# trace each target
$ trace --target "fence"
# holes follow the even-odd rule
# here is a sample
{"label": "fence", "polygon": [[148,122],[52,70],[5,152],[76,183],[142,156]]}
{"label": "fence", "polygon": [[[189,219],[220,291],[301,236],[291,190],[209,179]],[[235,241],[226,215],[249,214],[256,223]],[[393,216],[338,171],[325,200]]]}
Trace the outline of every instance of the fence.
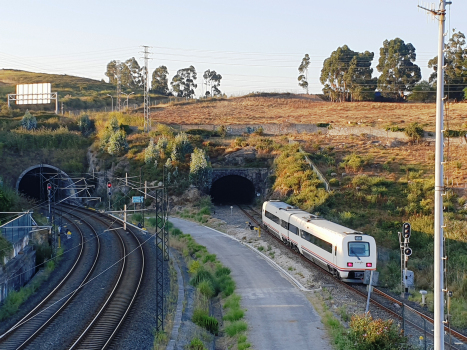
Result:
{"label": "fence", "polygon": [[32,227],[35,223],[33,219],[30,212],[27,212],[8,222],[0,226],[0,232],[3,236],[5,238],[12,244],[18,241],[23,239],[31,231]]}
{"label": "fence", "polygon": [[[423,317],[414,309],[404,304],[403,303],[400,310],[401,320],[401,329],[403,329],[405,334],[409,339],[410,343],[423,350],[433,350],[433,325],[430,321]],[[445,348],[450,348],[460,350],[467,350],[467,344],[464,342],[456,338],[454,332],[450,333],[448,328],[445,328],[444,340],[445,342]]]}

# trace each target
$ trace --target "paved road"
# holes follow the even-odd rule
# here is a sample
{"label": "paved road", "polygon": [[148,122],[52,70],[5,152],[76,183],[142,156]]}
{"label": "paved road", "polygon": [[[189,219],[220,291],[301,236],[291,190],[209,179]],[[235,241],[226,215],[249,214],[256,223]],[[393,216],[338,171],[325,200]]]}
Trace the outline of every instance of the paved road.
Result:
{"label": "paved road", "polygon": [[319,316],[303,293],[263,258],[249,248],[234,240],[212,229],[179,218],[170,218],[176,227],[189,234],[200,244],[206,246],[210,253],[214,253],[223,264],[231,269],[233,277],[237,285],[237,292],[242,298],[242,307],[246,309],[246,320],[249,325],[249,334],[248,338],[254,349],[259,350],[300,350],[309,349],[332,350]]}

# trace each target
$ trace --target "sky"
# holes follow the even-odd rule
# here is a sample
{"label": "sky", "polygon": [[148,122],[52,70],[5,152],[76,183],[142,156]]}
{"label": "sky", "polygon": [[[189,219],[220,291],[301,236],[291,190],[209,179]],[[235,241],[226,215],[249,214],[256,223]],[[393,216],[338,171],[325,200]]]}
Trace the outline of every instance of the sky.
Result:
{"label": "sky", "polygon": [[[422,69],[422,79],[428,80],[432,70],[427,67],[427,61],[437,55],[438,21],[416,7],[420,4],[429,7],[431,3],[422,3],[416,0],[371,1],[358,0],[312,1],[245,0],[227,1],[199,0],[195,2],[182,0],[177,1],[143,0],[122,1],[94,0],[67,1],[59,0],[19,0],[8,2],[1,0],[0,27],[0,68],[17,69],[37,72],[74,75],[108,81],[105,75],[106,65],[112,60],[125,60],[134,56],[143,65],[142,45],[150,46],[149,72],[162,64],[168,67],[170,80],[177,70],[194,65],[198,74],[196,96],[203,94],[202,73],[209,68],[222,75],[220,89],[231,97],[258,91],[303,93],[298,84],[298,67],[306,52],[311,59],[308,75],[310,93],[322,93],[319,78],[323,62],[339,46],[348,45],[352,51],[370,51],[375,53],[373,74],[377,76],[376,66],[383,41],[398,37],[416,47],[417,63]],[[467,34],[467,2],[453,0],[446,23],[446,30],[455,29]],[[434,0],[436,8],[439,2]]]}

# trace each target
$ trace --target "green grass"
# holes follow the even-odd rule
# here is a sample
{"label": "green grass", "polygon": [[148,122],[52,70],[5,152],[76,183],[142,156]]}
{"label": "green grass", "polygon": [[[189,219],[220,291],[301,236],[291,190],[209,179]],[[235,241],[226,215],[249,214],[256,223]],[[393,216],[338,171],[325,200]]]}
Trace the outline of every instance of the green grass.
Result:
{"label": "green grass", "polygon": [[217,259],[215,254],[210,254],[206,248],[196,243],[190,235],[184,234],[170,224],[171,245],[182,252],[187,261],[191,278],[190,283],[197,288],[198,296],[192,320],[195,323],[204,328],[213,334],[219,333],[219,325],[218,320],[209,315],[209,300],[218,295],[222,298],[225,311],[225,315],[224,320],[226,325],[224,331],[231,337],[236,337],[238,349],[246,349],[252,346],[247,341],[245,333],[248,327],[245,321],[243,321],[245,310],[241,309],[240,302],[241,298],[234,293],[236,287],[234,281],[231,276],[231,270],[220,263]]}

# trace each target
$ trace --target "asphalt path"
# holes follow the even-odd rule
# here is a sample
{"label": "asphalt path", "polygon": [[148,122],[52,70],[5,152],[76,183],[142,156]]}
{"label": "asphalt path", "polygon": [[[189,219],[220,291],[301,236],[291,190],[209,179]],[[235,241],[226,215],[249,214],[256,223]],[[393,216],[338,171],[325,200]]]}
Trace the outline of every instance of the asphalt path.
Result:
{"label": "asphalt path", "polygon": [[248,339],[254,349],[261,350],[300,350],[309,349],[332,350],[332,349],[320,318],[302,291],[295,285],[281,272],[259,254],[243,244],[220,232],[192,222],[177,218],[170,218],[171,222],[185,233],[190,235],[200,244],[206,247],[210,253],[214,253],[225,266],[230,268],[237,287],[236,293],[242,297],[242,307],[247,310],[245,317],[249,327]]}

